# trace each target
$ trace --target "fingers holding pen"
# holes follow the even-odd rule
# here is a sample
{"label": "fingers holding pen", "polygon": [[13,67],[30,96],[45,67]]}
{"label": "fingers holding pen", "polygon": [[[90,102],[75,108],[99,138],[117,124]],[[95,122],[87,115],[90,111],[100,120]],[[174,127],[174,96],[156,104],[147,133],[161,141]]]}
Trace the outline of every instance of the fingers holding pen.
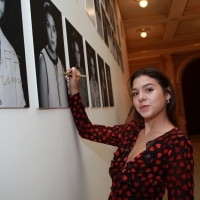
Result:
{"label": "fingers holding pen", "polygon": [[69,69],[66,74],[68,74],[65,77],[67,81],[67,85],[70,92],[70,95],[73,95],[79,92],[78,91],[79,77],[77,76],[81,73],[74,67],[73,67]]}

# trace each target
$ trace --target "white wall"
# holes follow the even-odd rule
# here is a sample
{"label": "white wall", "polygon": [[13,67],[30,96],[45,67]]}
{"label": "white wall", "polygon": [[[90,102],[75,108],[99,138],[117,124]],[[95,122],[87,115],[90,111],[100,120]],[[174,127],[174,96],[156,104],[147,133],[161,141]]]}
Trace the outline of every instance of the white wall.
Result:
{"label": "white wall", "polygon": [[[110,191],[111,182],[108,171],[115,147],[95,143],[81,139],[78,135],[72,118],[70,109],[38,110],[37,91],[35,69],[30,8],[30,4],[29,0],[21,0],[23,17],[27,70],[30,104],[30,108],[22,109],[0,109],[0,116],[1,127],[0,138],[0,200],[100,200],[107,199]],[[99,54],[108,64],[111,68],[111,72],[115,106],[107,108],[87,108],[87,112],[92,122],[102,124],[111,125],[123,123],[129,110],[131,103],[127,90],[127,81],[129,77],[128,64],[126,53],[125,38],[121,38],[124,62],[125,73],[123,74],[117,64],[110,52],[100,37],[85,11],[85,4],[84,0],[52,0],[61,12],[73,25]]]}

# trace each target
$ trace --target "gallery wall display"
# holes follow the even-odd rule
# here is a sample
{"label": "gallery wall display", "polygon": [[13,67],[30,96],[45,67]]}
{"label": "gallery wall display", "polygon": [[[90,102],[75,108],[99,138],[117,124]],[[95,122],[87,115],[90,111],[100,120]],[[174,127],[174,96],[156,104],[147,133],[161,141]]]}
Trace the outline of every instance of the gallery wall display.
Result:
{"label": "gallery wall display", "polygon": [[96,25],[95,20],[95,9],[94,5],[93,0],[85,0],[86,13],[87,13],[90,19],[94,25]]}
{"label": "gallery wall display", "polygon": [[105,9],[109,19],[110,19],[110,0],[105,0]]}
{"label": "gallery wall display", "polygon": [[99,0],[94,0],[95,10],[96,20],[97,26],[97,30],[100,36],[103,38],[103,32],[102,19],[101,15],[100,6]]}
{"label": "gallery wall display", "polygon": [[105,107],[109,106],[108,101],[108,90],[107,88],[106,77],[104,63],[103,59],[97,54],[98,67],[99,71],[100,82],[101,94],[102,106]]}
{"label": "gallery wall display", "polygon": [[[122,68],[123,67],[119,65],[118,51],[118,47],[119,45],[119,49],[121,45],[118,24],[117,11],[116,0],[89,0],[85,0],[86,6],[86,11],[92,20],[94,20],[93,17],[93,12],[94,10],[96,20],[96,24],[94,23],[96,27],[99,34],[103,39],[108,48],[110,49],[111,53],[119,66],[121,70]],[[123,69],[122,72],[124,73]]]}
{"label": "gallery wall display", "polygon": [[105,62],[105,67],[107,80],[108,90],[109,98],[109,102],[110,106],[114,106],[114,100],[113,95],[112,82],[111,77],[110,66],[106,63]]}
{"label": "gallery wall display", "polygon": [[99,82],[97,72],[97,68],[96,55],[95,51],[90,45],[87,41],[85,41],[87,57],[88,69],[89,77],[89,81],[90,89],[91,99],[92,107],[99,107],[101,106],[100,99]]}
{"label": "gallery wall display", "polygon": [[110,22],[112,25],[114,31],[116,34],[115,20],[112,6],[110,6]]}
{"label": "gallery wall display", "polygon": [[[84,54],[83,41],[82,37],[80,34],[72,25],[67,19],[65,19],[66,25],[66,29],[67,35],[69,59],[70,67],[75,67],[79,70],[81,74],[86,75],[85,62]],[[89,106],[88,92],[87,81],[85,78],[81,78],[80,80],[79,87],[79,92],[84,105],[87,107]]]}
{"label": "gallery wall display", "polygon": [[61,12],[57,8],[51,1],[45,0],[47,1],[35,0],[30,0],[32,21],[33,40],[35,57],[36,71],[38,91],[39,108],[46,108],[44,109],[53,108],[63,108],[68,107],[68,99],[66,81],[63,72],[66,71],[66,67],[64,47],[63,33],[62,20]]}
{"label": "gallery wall display", "polygon": [[7,1],[3,0],[0,4],[0,65],[0,108],[20,108],[29,107],[29,97],[28,92],[26,62],[25,55],[24,42],[23,27],[21,9],[21,0],[13,0]]}
{"label": "gallery wall display", "polygon": [[120,36],[119,32],[119,28],[118,24],[116,25],[117,29],[117,33],[118,43],[120,47],[121,45]]}
{"label": "gallery wall display", "polygon": [[108,40],[108,29],[107,31],[108,22],[107,15],[106,17],[105,11],[102,5],[101,6],[102,18],[103,28],[104,40],[107,46],[109,47]]}
{"label": "gallery wall display", "polygon": [[105,0],[101,0],[101,1],[103,5],[104,7],[105,5]]}

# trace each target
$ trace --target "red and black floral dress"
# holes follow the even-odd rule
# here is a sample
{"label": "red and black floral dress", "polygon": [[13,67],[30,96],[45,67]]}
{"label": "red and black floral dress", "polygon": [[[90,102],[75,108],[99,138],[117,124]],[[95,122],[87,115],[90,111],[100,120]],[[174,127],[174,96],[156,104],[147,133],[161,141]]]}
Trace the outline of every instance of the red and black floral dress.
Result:
{"label": "red and black floral dress", "polygon": [[92,124],[88,118],[83,105],[79,93],[70,98],[70,108],[71,108],[75,123],[81,137],[93,141],[111,145],[119,147],[118,148],[114,155],[109,171],[112,181],[111,192],[108,200],[162,200],[166,189],[168,190],[168,200],[194,200],[193,191],[194,186],[193,177],[193,169],[194,165],[193,156],[193,149],[190,141],[178,128],[174,128],[168,132],[152,141],[148,142],[146,145],[146,149],[129,162],[126,163],[127,158],[137,139],[139,131],[144,127],[139,127],[133,120],[130,124],[118,125],[110,127]]}

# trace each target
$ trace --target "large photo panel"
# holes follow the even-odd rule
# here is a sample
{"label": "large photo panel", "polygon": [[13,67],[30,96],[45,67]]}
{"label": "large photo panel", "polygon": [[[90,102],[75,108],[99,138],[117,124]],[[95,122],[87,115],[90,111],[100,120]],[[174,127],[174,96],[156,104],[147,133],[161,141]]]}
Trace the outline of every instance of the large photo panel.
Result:
{"label": "large photo panel", "polygon": [[[67,19],[65,19],[66,25],[67,38],[68,48],[69,58],[70,68],[72,67],[76,67],[80,72],[81,74],[86,75],[85,62],[84,55],[83,40],[81,35],[80,34],[72,25]],[[88,91],[87,82],[86,78],[80,78],[79,87],[79,92],[84,105],[87,107],[89,106]]]}
{"label": "large photo panel", "polygon": [[99,71],[100,83],[101,93],[102,105],[103,107],[107,107],[109,106],[108,101],[107,85],[106,81],[106,77],[104,63],[103,59],[97,54],[98,66]]}
{"label": "large photo panel", "polygon": [[89,79],[90,91],[91,97],[92,107],[100,107],[101,105],[100,101],[100,97],[99,84],[97,71],[96,56],[95,50],[93,49],[87,41],[85,41],[86,46],[87,60],[88,65]]}
{"label": "large photo panel", "polygon": [[99,0],[94,0],[95,11],[96,19],[97,26],[97,30],[100,36],[103,38],[103,29],[102,20],[100,8],[100,4]]}
{"label": "large photo panel", "polygon": [[0,108],[20,108],[29,107],[29,101],[27,79],[27,75],[25,53],[24,44],[23,27],[21,9],[21,0],[4,0],[0,2],[0,64]]}
{"label": "large photo panel", "polygon": [[105,66],[107,81],[108,88],[109,100],[110,106],[114,106],[114,100],[113,96],[112,81],[111,77],[110,66],[106,63],[105,62]]}
{"label": "large photo panel", "polygon": [[46,108],[44,109],[53,108],[63,108],[68,107],[68,99],[66,81],[63,72],[66,71],[66,67],[63,36],[62,18],[61,13],[57,8],[51,1],[45,0],[30,0],[31,8],[32,23],[33,37],[35,57],[36,70],[38,91],[39,108]]}

